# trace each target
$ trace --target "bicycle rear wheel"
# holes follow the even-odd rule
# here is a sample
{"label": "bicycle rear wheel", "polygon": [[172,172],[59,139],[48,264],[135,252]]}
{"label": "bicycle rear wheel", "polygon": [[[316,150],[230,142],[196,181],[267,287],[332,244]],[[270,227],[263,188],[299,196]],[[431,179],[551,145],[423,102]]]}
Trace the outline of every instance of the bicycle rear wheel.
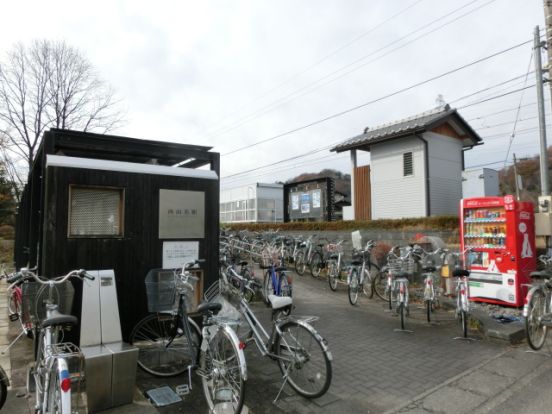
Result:
{"label": "bicycle rear wheel", "polygon": [[240,413],[244,402],[245,392],[245,382],[240,369],[242,363],[245,367],[245,362],[240,355],[237,342],[223,329],[219,329],[214,336],[210,338],[206,349],[201,351],[199,364],[201,371],[203,389],[210,413],[218,414],[219,413]]}
{"label": "bicycle rear wheel", "polygon": [[358,300],[359,292],[360,288],[361,290],[360,283],[358,272],[356,268],[355,268],[351,270],[351,274],[348,287],[348,295],[349,301],[351,305],[356,305],[356,304]]}
{"label": "bicycle rear wheel", "polygon": [[275,352],[278,357],[278,364],[283,375],[287,377],[288,384],[299,394],[307,398],[317,398],[324,394],[330,386],[332,375],[331,357],[322,342],[322,338],[316,333],[312,327],[308,328],[294,321],[287,321],[280,327],[281,333],[275,340]]}
{"label": "bicycle rear wheel", "polygon": [[175,376],[184,373],[192,363],[192,352],[198,352],[201,334],[196,324],[188,317],[191,334],[192,345],[189,343],[186,334],[178,328],[177,315],[150,314],[141,320],[134,328],[130,336],[130,343],[139,349],[138,364],[144,371],[156,376],[166,377]]}
{"label": "bicycle rear wheel", "polygon": [[537,289],[532,295],[528,303],[528,314],[525,320],[525,327],[527,340],[530,347],[535,350],[541,349],[545,341],[547,334],[547,327],[542,324],[541,321],[542,316],[546,313],[546,297],[544,293],[541,289]]}

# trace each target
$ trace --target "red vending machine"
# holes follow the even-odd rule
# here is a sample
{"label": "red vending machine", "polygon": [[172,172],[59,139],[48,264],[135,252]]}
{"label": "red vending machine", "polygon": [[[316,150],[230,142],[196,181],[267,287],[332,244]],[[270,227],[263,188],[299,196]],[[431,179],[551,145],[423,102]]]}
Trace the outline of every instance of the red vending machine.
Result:
{"label": "red vending machine", "polygon": [[470,300],[518,307],[523,306],[528,287],[522,285],[530,283],[529,273],[536,268],[534,216],[534,207],[532,202],[517,202],[512,194],[501,197],[491,197],[461,199],[461,247],[463,252],[467,247],[473,250],[467,255],[471,271],[469,285]]}

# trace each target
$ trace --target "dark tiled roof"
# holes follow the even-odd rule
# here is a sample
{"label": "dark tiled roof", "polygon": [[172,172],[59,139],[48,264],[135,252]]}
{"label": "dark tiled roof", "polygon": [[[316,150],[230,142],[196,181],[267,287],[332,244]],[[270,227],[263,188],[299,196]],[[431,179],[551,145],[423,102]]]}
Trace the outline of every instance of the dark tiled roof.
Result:
{"label": "dark tiled roof", "polygon": [[340,152],[361,147],[365,147],[377,143],[417,133],[422,133],[428,130],[428,127],[432,127],[439,124],[449,117],[454,117],[472,140],[474,144],[478,143],[481,139],[456,111],[456,109],[452,109],[447,105],[414,116],[390,123],[378,126],[373,129],[366,130],[363,134],[351,138],[332,148],[331,151]]}

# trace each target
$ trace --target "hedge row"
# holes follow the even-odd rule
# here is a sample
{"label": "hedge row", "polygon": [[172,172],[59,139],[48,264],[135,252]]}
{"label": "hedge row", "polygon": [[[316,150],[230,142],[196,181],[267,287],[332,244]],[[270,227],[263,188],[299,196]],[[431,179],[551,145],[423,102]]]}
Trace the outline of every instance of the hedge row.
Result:
{"label": "hedge row", "polygon": [[435,217],[429,217],[398,219],[385,219],[362,221],[345,221],[323,222],[300,222],[278,223],[221,223],[221,226],[234,230],[264,231],[278,228],[289,231],[332,231],[364,229],[391,230],[405,231],[416,230],[450,231],[457,230],[459,225],[459,220],[458,216],[437,216]]}

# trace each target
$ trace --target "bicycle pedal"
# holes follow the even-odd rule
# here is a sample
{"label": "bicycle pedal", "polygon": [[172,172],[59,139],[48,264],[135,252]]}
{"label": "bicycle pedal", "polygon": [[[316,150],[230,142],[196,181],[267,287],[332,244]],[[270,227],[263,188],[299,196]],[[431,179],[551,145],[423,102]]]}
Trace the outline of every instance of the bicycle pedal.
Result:
{"label": "bicycle pedal", "polygon": [[18,313],[14,313],[9,315],[9,320],[12,322],[18,321],[19,317]]}

